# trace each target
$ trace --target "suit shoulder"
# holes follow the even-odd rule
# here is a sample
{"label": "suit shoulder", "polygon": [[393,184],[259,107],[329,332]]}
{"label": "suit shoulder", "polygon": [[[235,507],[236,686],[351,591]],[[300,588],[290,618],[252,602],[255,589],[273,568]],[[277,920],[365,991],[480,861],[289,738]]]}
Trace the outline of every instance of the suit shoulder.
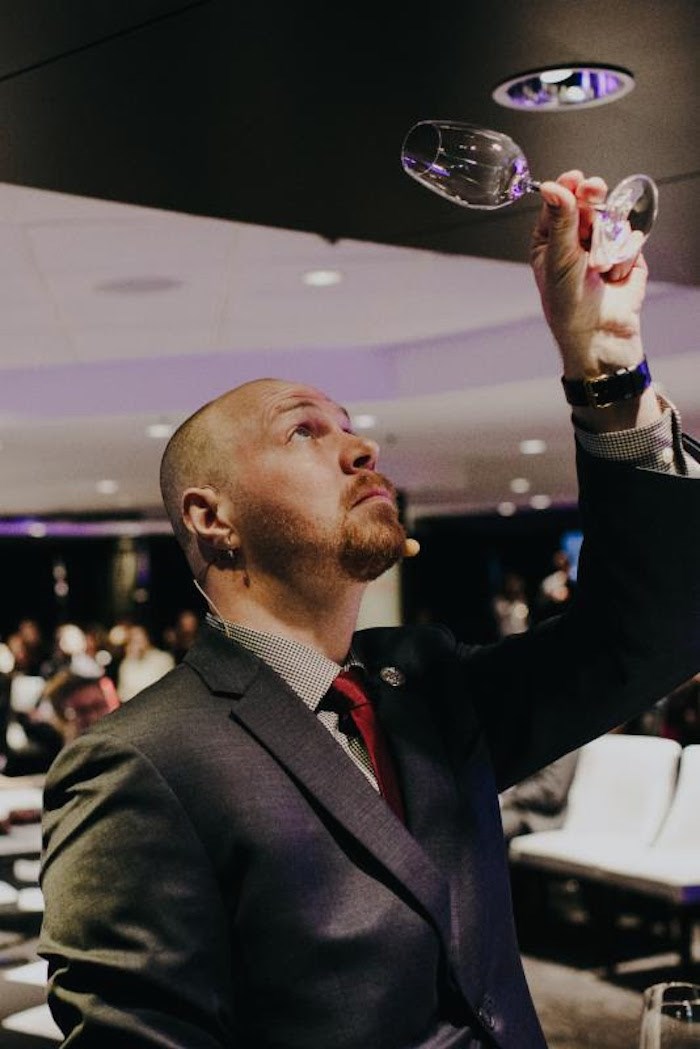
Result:
{"label": "suit shoulder", "polygon": [[419,670],[429,664],[450,658],[456,651],[456,641],[454,636],[446,626],[439,624],[371,628],[358,632],[353,639],[353,648],[370,663],[387,662],[394,662],[406,669]]}
{"label": "suit shoulder", "polygon": [[210,697],[210,692],[199,676],[186,663],[180,663],[156,682],[144,689],[117,710],[101,719],[89,732],[90,736],[117,736],[126,740],[137,737],[143,732],[151,736],[163,717],[171,722],[177,718],[191,718]]}

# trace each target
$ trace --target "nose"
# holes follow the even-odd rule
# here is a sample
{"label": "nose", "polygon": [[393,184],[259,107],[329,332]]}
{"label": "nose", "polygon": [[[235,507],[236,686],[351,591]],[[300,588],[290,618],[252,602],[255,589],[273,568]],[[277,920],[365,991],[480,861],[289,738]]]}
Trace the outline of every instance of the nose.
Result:
{"label": "nose", "polygon": [[376,467],[379,454],[379,447],[376,442],[366,437],[355,434],[348,434],[343,444],[341,455],[341,464],[345,473],[354,473],[364,470],[373,471]]}

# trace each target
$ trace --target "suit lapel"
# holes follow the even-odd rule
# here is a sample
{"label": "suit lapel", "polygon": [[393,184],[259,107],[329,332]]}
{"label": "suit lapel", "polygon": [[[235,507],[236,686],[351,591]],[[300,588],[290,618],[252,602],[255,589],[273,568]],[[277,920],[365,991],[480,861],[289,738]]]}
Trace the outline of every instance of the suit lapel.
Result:
{"label": "suit lapel", "polygon": [[[447,949],[450,941],[450,910],[448,885],[431,858],[401,823],[316,717],[266,664],[233,642],[211,630],[207,630],[185,659],[215,693],[235,698],[231,708],[231,717],[253,735],[286,770],[295,781],[319,803],[413,896],[420,909],[434,923]],[[419,804],[411,802],[408,807],[410,824],[412,810],[423,823],[426,815]],[[407,774],[415,768],[408,753]],[[403,760],[397,755],[403,782]],[[411,751],[410,743],[401,750]]]}
{"label": "suit lapel", "polygon": [[382,679],[379,671],[370,674],[370,687],[376,697],[379,717],[390,740],[403,790],[408,824],[412,833],[428,853],[443,875],[452,869],[454,836],[445,833],[445,828],[454,825],[450,815],[456,812],[457,798],[456,787],[442,742],[426,705],[425,698],[411,681],[392,684]]}

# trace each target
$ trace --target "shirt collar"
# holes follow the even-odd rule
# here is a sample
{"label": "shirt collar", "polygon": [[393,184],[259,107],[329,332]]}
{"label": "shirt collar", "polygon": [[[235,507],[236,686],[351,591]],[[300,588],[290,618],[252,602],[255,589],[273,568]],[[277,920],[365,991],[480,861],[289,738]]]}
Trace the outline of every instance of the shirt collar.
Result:
{"label": "shirt collar", "polygon": [[362,666],[361,662],[351,652],[342,666],[316,650],[295,640],[240,625],[220,618],[211,613],[206,613],[207,623],[260,658],[274,670],[311,710],[315,710],[323,696],[327,693],[334,679],[341,670],[353,666]]}

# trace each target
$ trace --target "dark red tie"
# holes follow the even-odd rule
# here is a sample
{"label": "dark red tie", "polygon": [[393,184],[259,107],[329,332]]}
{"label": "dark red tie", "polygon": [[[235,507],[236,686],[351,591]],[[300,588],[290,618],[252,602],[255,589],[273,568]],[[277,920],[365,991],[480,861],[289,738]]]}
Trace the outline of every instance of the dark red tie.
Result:
{"label": "dark red tie", "polygon": [[377,781],[381,794],[398,817],[405,823],[405,815],[400,788],[392,756],[384,733],[373,705],[366,692],[359,673],[354,667],[341,673],[333,680],[332,689],[347,699],[349,706],[348,712],[365,744]]}

